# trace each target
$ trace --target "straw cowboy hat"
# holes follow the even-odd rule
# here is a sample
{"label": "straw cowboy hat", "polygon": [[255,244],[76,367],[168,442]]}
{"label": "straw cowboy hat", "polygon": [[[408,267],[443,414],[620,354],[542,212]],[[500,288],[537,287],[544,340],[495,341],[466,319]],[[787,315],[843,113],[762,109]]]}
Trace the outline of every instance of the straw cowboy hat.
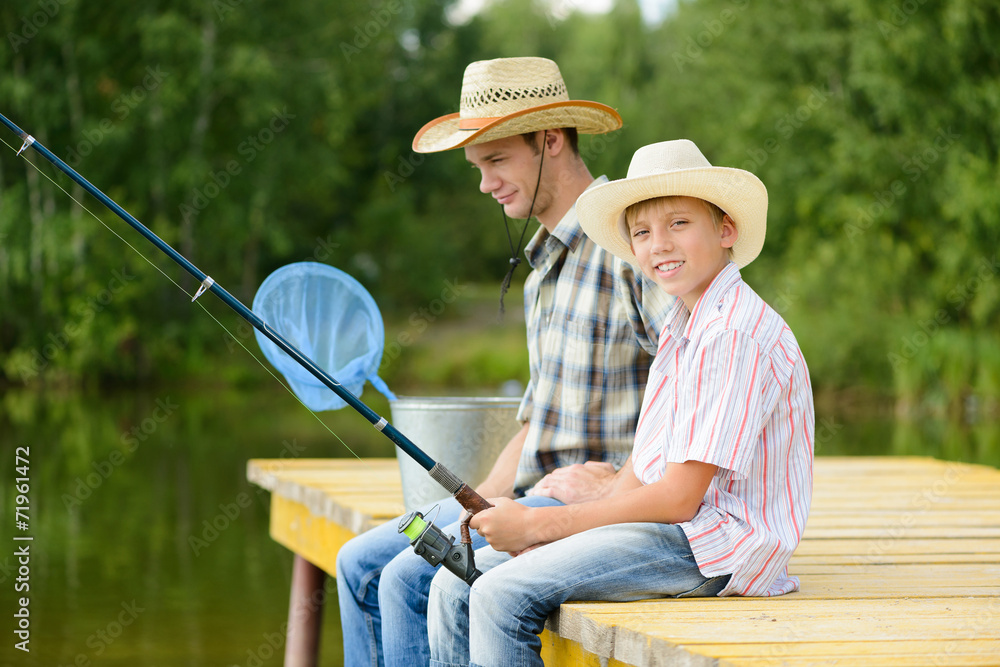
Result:
{"label": "straw cowboy hat", "polygon": [[540,130],[573,127],[584,134],[600,134],[619,129],[622,125],[621,116],[613,109],[598,102],[570,100],[558,66],[551,60],[533,57],[518,57],[473,62],[465,69],[459,112],[440,117],[428,123],[418,132],[413,141],[413,151],[420,153],[438,152]]}
{"label": "straw cowboy hat", "polygon": [[713,203],[732,218],[738,231],[738,238],[732,249],[733,261],[742,268],[754,260],[762,248],[766,232],[767,192],[762,182],[753,174],[741,169],[712,166],[693,142],[686,140],[675,140],[648,145],[637,150],[632,159],[626,178],[595,186],[583,193],[578,200],[576,208],[583,230],[595,243],[632,265],[636,263],[624,214],[625,209],[638,202],[664,196],[685,196],[699,198]]}

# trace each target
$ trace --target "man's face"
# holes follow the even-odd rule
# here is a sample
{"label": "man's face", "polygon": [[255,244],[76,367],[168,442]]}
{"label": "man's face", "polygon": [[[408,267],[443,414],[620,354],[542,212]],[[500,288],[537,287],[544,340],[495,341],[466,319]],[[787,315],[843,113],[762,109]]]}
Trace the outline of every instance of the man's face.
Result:
{"label": "man's face", "polygon": [[533,150],[521,136],[513,136],[486,143],[465,147],[466,158],[472,166],[479,170],[481,177],[480,190],[493,196],[496,201],[502,205],[508,217],[524,219],[531,215],[536,216],[543,215],[554,199],[546,185],[546,179],[543,174],[537,198],[532,211],[532,201],[539,178],[539,165],[542,157],[540,152]]}

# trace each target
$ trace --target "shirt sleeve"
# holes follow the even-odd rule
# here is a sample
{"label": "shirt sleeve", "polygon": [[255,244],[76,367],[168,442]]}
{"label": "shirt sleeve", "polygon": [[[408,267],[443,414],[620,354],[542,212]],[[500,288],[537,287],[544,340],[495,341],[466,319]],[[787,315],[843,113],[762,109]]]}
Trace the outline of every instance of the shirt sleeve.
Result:
{"label": "shirt sleeve", "polygon": [[636,340],[650,356],[656,356],[658,335],[662,329],[675,302],[675,298],[669,295],[630,264],[616,257],[614,261],[615,285],[615,297],[625,305],[629,320],[629,324],[635,335]]}
{"label": "shirt sleeve", "polygon": [[516,418],[522,424],[531,420],[533,407],[534,381],[532,378],[529,382],[521,401]]}
{"label": "shirt sleeve", "polygon": [[734,472],[739,477],[745,477],[752,461],[755,447],[767,418],[774,406],[764,404],[770,399],[767,385],[771,376],[766,370],[766,361],[757,342],[740,331],[728,330],[699,346],[694,355],[686,361],[677,388],[677,406],[671,442],[667,443],[665,461],[680,463],[689,460],[706,462]]}

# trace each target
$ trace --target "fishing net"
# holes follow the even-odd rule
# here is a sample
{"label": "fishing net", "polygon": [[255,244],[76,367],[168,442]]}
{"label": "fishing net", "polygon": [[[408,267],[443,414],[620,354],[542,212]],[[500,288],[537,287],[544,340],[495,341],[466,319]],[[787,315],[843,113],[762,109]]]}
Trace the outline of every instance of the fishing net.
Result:
{"label": "fishing net", "polygon": [[[360,396],[366,380],[391,401],[396,398],[377,373],[382,357],[384,342],[384,325],[376,302],[357,280],[337,268],[314,262],[299,262],[282,267],[266,278],[255,295],[252,309],[264,322],[356,396]],[[267,360],[282,373],[299,399],[313,411],[337,410],[347,404],[316,377],[255,329],[256,338]]]}

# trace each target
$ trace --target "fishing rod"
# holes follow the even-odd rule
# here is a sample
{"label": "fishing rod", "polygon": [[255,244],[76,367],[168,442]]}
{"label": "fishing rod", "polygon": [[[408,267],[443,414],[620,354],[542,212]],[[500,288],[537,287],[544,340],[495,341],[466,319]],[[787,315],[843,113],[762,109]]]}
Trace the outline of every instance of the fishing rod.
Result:
{"label": "fishing rod", "polygon": [[468,513],[461,523],[461,544],[454,544],[454,538],[424,519],[420,512],[411,512],[402,517],[397,530],[409,538],[414,551],[433,566],[443,563],[451,571],[471,585],[481,573],[475,568],[468,523],[469,518],[480,511],[491,507],[490,503],[445,466],[433,460],[408,438],[284,338],[207,274],[202,271],[34,138],[0,113],[0,121],[23,141],[18,156],[31,147],[138,232],[201,283],[191,300],[195,301],[206,291],[213,293],[246,321],[334,392],[405,453],[428,471],[429,475],[454,497]]}

